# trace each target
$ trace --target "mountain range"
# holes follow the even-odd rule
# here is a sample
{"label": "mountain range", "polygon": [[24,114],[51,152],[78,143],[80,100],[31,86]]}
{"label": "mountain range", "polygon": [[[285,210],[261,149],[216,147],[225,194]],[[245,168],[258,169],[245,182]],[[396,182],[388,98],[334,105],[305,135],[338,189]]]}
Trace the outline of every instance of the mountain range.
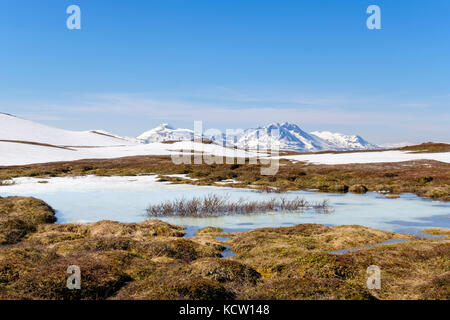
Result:
{"label": "mountain range", "polygon": [[[54,128],[7,114],[0,113],[0,140],[6,141],[29,142],[68,147],[78,147],[139,145],[174,141],[190,141],[194,139],[194,131],[190,129],[175,128],[166,123],[160,125],[135,137],[124,137],[102,130],[80,131],[72,131]],[[206,130],[203,134],[203,138],[207,138],[219,145],[244,149],[269,149],[277,145],[280,150],[289,150],[301,152],[312,152],[328,150],[358,150],[377,149],[382,148],[368,142],[358,135],[347,135],[325,131],[321,132],[316,131],[308,133],[304,131],[296,124],[285,122],[283,123],[274,123],[264,126],[223,133]],[[270,134],[277,131],[276,137]]]}
{"label": "mountain range", "polygon": [[[328,150],[357,150],[380,149],[380,147],[367,141],[358,135],[347,135],[325,131],[322,132],[316,131],[309,133],[302,130],[298,125],[287,122],[282,123],[273,123],[266,126],[219,134],[210,134],[207,129],[203,136],[208,139],[221,145],[252,149],[269,149],[277,144],[280,150],[288,150],[300,152],[312,152]],[[137,140],[143,143],[194,140],[194,130],[175,128],[166,123],[164,123],[138,136]],[[272,134],[276,132],[276,137]]]}

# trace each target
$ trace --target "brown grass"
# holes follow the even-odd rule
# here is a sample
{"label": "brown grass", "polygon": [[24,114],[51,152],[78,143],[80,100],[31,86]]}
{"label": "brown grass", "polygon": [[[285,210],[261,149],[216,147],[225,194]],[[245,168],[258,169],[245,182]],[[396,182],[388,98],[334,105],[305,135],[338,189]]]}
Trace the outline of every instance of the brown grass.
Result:
{"label": "brown grass", "polygon": [[178,174],[185,174],[196,181],[166,177],[165,179],[174,183],[185,183],[197,185],[212,185],[216,182],[228,179],[234,179],[240,182],[226,186],[239,187],[247,187],[252,184],[258,188],[270,187],[280,191],[293,190],[306,190],[315,189],[322,192],[352,192],[381,191],[393,194],[397,194],[405,192],[414,193],[420,196],[439,200],[450,201],[450,164],[429,160],[422,160],[392,163],[353,164],[335,165],[315,165],[281,160],[278,173],[273,176],[261,176],[259,164],[247,164],[201,165],[174,165],[170,157],[162,156],[137,156],[123,158],[99,160],[85,160],[21,166],[0,167],[0,180],[6,180],[15,177],[25,176],[38,177],[96,175],[103,176],[107,175],[124,176],[155,174],[163,175]]}
{"label": "brown grass", "polygon": [[147,209],[147,216],[152,217],[177,216],[192,217],[207,217],[227,215],[243,215],[255,213],[262,213],[270,211],[275,211],[288,212],[302,210],[314,209],[321,212],[328,212],[330,208],[327,200],[317,203],[310,203],[300,197],[290,200],[284,198],[278,199],[274,198],[266,201],[251,201],[242,199],[236,202],[229,202],[227,196],[210,194],[202,198],[196,197],[189,199],[176,199],[172,201],[166,201],[162,203],[154,205],[150,205]]}
{"label": "brown grass", "polygon": [[427,142],[429,143],[425,143],[418,145],[408,146],[400,148],[397,150],[407,151],[411,151],[415,153],[433,153],[446,152],[450,152],[450,144],[443,143],[439,143]]}
{"label": "brown grass", "polygon": [[[212,237],[222,231],[217,228],[204,228],[193,238],[183,238],[183,228],[156,220],[127,224],[109,221],[102,221],[88,225],[70,224],[55,225],[48,222],[49,207],[38,200],[18,197],[0,201],[0,213],[9,217],[21,217],[26,220],[35,222],[35,230],[12,243],[0,245],[0,299],[102,300],[107,299],[179,299],[211,300],[236,299],[450,299],[450,243],[445,239],[416,239],[412,236],[399,234],[357,226],[342,226],[330,227],[314,224],[306,224],[283,228],[265,228],[242,233],[229,233],[226,243],[237,254],[231,258],[222,259],[223,244]],[[366,289],[367,267],[374,264],[382,269],[382,290]],[[68,290],[66,268],[75,264],[81,268],[81,290]],[[409,238],[407,242],[379,246],[339,255],[329,253],[336,250],[362,247],[392,239]],[[447,228],[428,231],[434,234],[448,234]],[[4,220],[0,220],[0,227],[4,227]]]}

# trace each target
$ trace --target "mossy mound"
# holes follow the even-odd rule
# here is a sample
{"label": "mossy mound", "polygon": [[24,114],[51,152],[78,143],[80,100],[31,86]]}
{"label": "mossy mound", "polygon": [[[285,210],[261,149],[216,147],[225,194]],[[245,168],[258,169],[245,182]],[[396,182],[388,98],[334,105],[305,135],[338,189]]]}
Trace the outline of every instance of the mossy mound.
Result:
{"label": "mossy mound", "polygon": [[321,192],[340,193],[345,193],[349,191],[349,187],[347,185],[339,184],[327,184],[323,185],[319,185],[318,188]]}
{"label": "mossy mound", "polygon": [[191,264],[192,272],[201,276],[207,278],[223,283],[227,282],[248,283],[255,284],[262,276],[252,268],[245,265],[239,262],[231,260],[215,258],[207,258],[205,259],[197,260]]}
{"label": "mossy mound", "polygon": [[446,201],[450,201],[450,186],[446,186],[444,187],[438,187],[432,188],[426,191],[424,195],[426,197],[433,199],[440,199]]}
{"label": "mossy mound", "polygon": [[113,221],[102,221],[95,223],[89,225],[89,233],[91,237],[99,236],[116,237],[127,236],[139,241],[143,240],[147,240],[152,237],[160,236],[175,237],[184,237],[183,227],[173,225],[157,220],[148,220],[141,223],[128,223],[126,224]]}
{"label": "mossy mound", "polygon": [[275,278],[266,281],[259,286],[249,289],[245,294],[252,296],[252,299],[261,300],[334,300],[338,299],[365,300],[372,300],[376,299],[363,283],[348,283],[342,280],[338,279],[302,277],[296,277],[294,278]]}
{"label": "mossy mound", "polygon": [[[403,235],[354,225],[330,227],[316,224],[306,224],[282,228],[264,228],[241,233],[227,233],[227,243],[237,255],[226,259],[219,258],[224,248],[223,244],[213,237],[219,230],[214,228],[207,228],[192,238],[183,238],[183,228],[156,220],[130,224],[106,221],[85,225],[70,224],[54,225],[49,223],[54,215],[52,209],[38,200],[30,198],[7,198],[1,202],[2,214],[0,222],[4,244],[0,246],[0,299],[196,299],[375,299],[449,299],[450,244],[447,238],[417,239],[410,235]],[[379,266],[382,272],[382,290],[366,289],[367,268],[370,264]],[[67,267],[77,265],[81,270],[81,290],[67,289]],[[449,236],[448,228],[423,230],[429,234]],[[399,238],[409,239],[405,242],[364,247]],[[360,248],[343,254],[332,253],[338,250]],[[28,204],[31,208],[23,209]]]}
{"label": "mossy mound", "polygon": [[196,234],[198,235],[215,234],[222,233],[223,231],[223,229],[221,228],[209,226],[198,230],[197,230]]}
{"label": "mossy mound", "polygon": [[[105,299],[117,292],[127,281],[131,280],[130,277],[107,264],[96,261],[87,256],[81,258],[59,259],[53,263],[41,266],[19,278],[11,285],[9,289],[14,292],[20,292],[22,297],[28,299],[70,300],[91,299]],[[67,287],[67,280],[70,275],[66,272],[70,265],[79,266],[81,273],[81,289],[77,290],[72,290]]]}
{"label": "mossy mound", "polygon": [[360,184],[355,184],[357,185],[352,185],[349,189],[350,192],[355,193],[363,194],[367,192],[368,190],[369,189],[365,186]]}
{"label": "mossy mound", "polygon": [[47,223],[52,223],[56,222],[55,211],[47,204],[43,201],[35,198],[29,197],[11,197],[1,198],[0,196],[0,217],[18,218],[28,223],[35,225]]}
{"label": "mossy mound", "polygon": [[442,236],[448,238],[450,238],[450,229],[440,228],[428,228],[430,229],[426,229],[419,231],[421,232],[432,235],[437,236]]}
{"label": "mossy mound", "polygon": [[38,226],[42,224],[53,223],[56,221],[55,215],[55,211],[43,201],[33,198],[13,197],[1,198],[0,196],[0,244],[13,244],[18,242],[28,234],[35,232]]}
{"label": "mossy mound", "polygon": [[[450,287],[450,277],[446,276],[450,269],[450,243],[443,239],[415,239],[412,235],[407,236],[358,226],[321,227],[317,225],[303,225],[286,228],[268,228],[233,234],[229,242],[233,251],[237,252],[235,259],[253,268],[261,274],[263,278],[254,285],[238,292],[238,298],[267,299],[430,299],[448,299],[448,287]],[[378,265],[382,273],[382,290],[370,290],[366,288],[367,268],[371,265]],[[410,241],[374,246],[365,250],[366,245],[381,243],[389,239],[398,239],[406,236]],[[360,248],[361,249],[343,254],[332,254],[335,250]],[[434,233],[444,233],[434,229]]]}
{"label": "mossy mound", "polygon": [[114,298],[117,299],[126,299],[147,300],[149,299],[170,300],[227,300],[236,298],[234,293],[228,290],[220,283],[213,280],[200,277],[190,276],[171,276],[157,278],[144,281],[138,281],[131,283],[121,290]]}

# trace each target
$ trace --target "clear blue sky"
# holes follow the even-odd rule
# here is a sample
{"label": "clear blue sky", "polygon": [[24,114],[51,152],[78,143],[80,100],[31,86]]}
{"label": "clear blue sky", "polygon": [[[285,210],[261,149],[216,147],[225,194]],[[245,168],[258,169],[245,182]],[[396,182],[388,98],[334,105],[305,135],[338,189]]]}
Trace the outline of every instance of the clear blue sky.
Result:
{"label": "clear blue sky", "polygon": [[[359,134],[374,143],[397,142],[450,141],[450,0],[345,1],[327,0],[290,1],[238,0],[181,1],[103,0],[3,0],[0,5],[0,111],[11,113],[55,126],[70,129],[103,129],[124,135],[136,135],[164,121],[182,127],[193,127],[192,120],[203,120],[206,127],[224,128],[253,127],[275,121],[292,121],[308,131],[325,130]],[[72,4],[80,5],[82,13],[82,30],[66,29],[66,8]],[[367,30],[366,25],[366,9],[372,3],[381,7],[382,30]]]}

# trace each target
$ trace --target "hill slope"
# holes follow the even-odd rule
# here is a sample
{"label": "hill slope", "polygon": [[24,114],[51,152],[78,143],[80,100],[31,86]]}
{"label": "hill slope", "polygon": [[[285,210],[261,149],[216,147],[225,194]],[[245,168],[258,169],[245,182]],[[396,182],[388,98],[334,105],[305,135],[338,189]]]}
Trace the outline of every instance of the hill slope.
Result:
{"label": "hill slope", "polygon": [[130,145],[134,143],[129,141],[115,137],[88,131],[72,131],[55,128],[37,123],[7,114],[0,113],[0,140],[28,142],[47,144],[58,146],[109,146]]}

